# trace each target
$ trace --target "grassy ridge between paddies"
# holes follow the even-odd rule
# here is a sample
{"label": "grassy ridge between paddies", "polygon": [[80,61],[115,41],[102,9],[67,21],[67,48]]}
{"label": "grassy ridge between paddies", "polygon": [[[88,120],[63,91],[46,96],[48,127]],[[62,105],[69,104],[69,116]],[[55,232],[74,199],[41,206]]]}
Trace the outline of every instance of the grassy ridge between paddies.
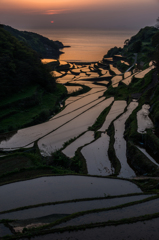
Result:
{"label": "grassy ridge between paddies", "polygon": [[0,158],[0,168],[2,169],[0,173],[0,185],[8,184],[9,183],[14,182],[31,179],[40,177],[45,176],[57,175],[76,174],[76,172],[72,170],[69,166],[61,166],[54,164],[48,164],[46,160],[36,153],[22,153],[16,152],[18,153],[11,154],[5,157]]}

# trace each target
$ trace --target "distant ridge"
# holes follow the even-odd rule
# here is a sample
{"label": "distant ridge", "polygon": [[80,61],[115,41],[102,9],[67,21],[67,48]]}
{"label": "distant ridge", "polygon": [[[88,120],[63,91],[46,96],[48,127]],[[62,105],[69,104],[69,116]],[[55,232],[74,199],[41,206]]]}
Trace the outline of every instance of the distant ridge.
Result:
{"label": "distant ridge", "polygon": [[4,25],[0,25],[3,26],[4,30],[8,31],[11,34],[18,39],[18,40],[23,42],[27,44],[26,45],[30,47],[39,54],[40,58],[53,58],[58,59],[60,54],[64,53],[59,50],[64,47],[63,44],[59,41],[54,41],[47,38],[43,36],[36,33],[24,31],[20,31],[9,26]]}

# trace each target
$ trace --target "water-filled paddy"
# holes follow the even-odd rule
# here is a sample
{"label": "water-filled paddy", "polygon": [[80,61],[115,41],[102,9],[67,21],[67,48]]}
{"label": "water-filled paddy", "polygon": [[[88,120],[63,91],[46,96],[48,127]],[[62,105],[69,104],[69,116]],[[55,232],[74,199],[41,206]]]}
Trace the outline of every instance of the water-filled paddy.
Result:
{"label": "water-filled paddy", "polygon": [[[94,91],[92,90],[88,93],[90,94],[80,96],[80,99],[79,96],[75,97],[71,97],[72,100],[77,100],[75,101],[71,104],[67,106],[66,107],[65,109],[53,117],[51,120],[54,119],[56,119],[60,117],[60,116],[64,116],[65,114],[69,114],[74,111],[79,109],[80,108],[82,109],[84,107],[88,104],[92,103],[94,101],[98,100],[98,98],[102,96],[104,92],[104,90],[96,90]],[[63,123],[65,120],[66,119],[63,119]]]}
{"label": "water-filled paddy", "polygon": [[[99,86],[98,90],[97,88],[93,88],[87,93],[81,94],[77,96],[69,97],[65,102],[65,106],[67,106],[67,105],[76,101],[85,97],[88,97],[88,99],[90,95],[95,94],[101,92],[101,93],[98,97],[103,95],[104,90],[106,90],[106,87],[100,86]],[[89,86],[89,85],[87,81],[86,84],[82,82],[83,83],[79,82],[83,85],[85,85]],[[91,84],[94,86],[97,86],[93,84]],[[56,116],[60,116],[58,115],[62,113],[60,113]],[[88,101],[87,99],[86,101]]]}
{"label": "water-filled paddy", "polygon": [[[106,90],[107,88],[104,86],[94,84],[94,83],[93,79],[92,82],[90,78],[90,81],[89,81],[85,79],[81,80],[81,79],[76,80],[78,81],[73,81],[78,84],[79,83],[83,85],[85,85],[91,88],[93,89],[91,90],[95,89],[97,91],[98,88],[99,90],[101,89],[105,90],[104,89]],[[99,79],[100,81],[100,78]]]}
{"label": "water-filled paddy", "polygon": [[[55,131],[44,137],[38,141],[38,145],[40,150],[43,155],[49,155],[53,152],[62,147],[64,143],[72,138],[79,136],[83,132],[87,131],[88,127],[93,125],[94,124],[95,120],[104,109],[111,104],[114,99],[113,97],[110,98],[105,100],[101,98],[95,102],[93,107],[89,109],[88,110],[88,105],[86,111],[81,114],[81,113],[73,119]],[[81,112],[81,109],[77,110]]]}
{"label": "water-filled paddy", "polygon": [[79,91],[79,90],[83,88],[79,86],[66,86],[68,94]]}
{"label": "water-filled paddy", "polygon": [[94,132],[92,131],[87,131],[87,132],[77,139],[72,143],[65,148],[62,152],[67,156],[70,157],[70,158],[75,156],[75,152],[79,147],[84,146],[84,145],[89,143],[94,140]]}
{"label": "water-filled paddy", "polygon": [[[22,147],[34,141],[57,128],[74,118],[94,105],[102,101],[102,98],[100,99],[97,98],[102,95],[104,91],[100,91],[94,94],[88,96],[90,97],[82,98],[77,102],[77,105],[72,103],[72,104],[67,106],[64,110],[57,115],[56,115],[55,119],[52,119],[52,121],[49,121],[42,124],[19,130],[18,132],[7,141],[2,141],[0,144],[0,148],[17,148]],[[97,110],[97,114],[94,115],[94,122],[99,113],[101,112]],[[66,116],[61,118],[56,118],[64,114],[66,114]],[[88,103],[88,105],[87,105],[82,108],[79,108],[82,106],[86,104]],[[75,108],[79,109],[77,111],[73,112],[71,112],[77,109]],[[92,103],[93,100],[97,100],[93,102]],[[79,132],[78,135],[80,134]]]}
{"label": "water-filled paddy", "polygon": [[120,100],[122,101],[115,101],[112,106],[111,109],[108,114],[103,125],[102,126],[98,131],[106,131],[108,128],[111,122],[119,115],[123,112],[126,106],[126,101]]}
{"label": "water-filled paddy", "polygon": [[131,72],[125,72],[124,74],[124,78],[127,78],[131,76]]}
{"label": "water-filled paddy", "polygon": [[56,64],[57,60],[53,59],[43,59],[40,61],[44,64],[50,63],[51,62],[55,62]]}
{"label": "water-filled paddy", "polygon": [[[131,75],[125,79],[121,81],[127,85],[129,85],[131,82],[134,75],[135,74]],[[124,73],[124,75],[125,75],[125,74]]]}
{"label": "water-filled paddy", "polygon": [[106,176],[110,175],[114,173],[114,169],[111,167],[111,163],[110,163],[107,151],[108,151],[109,141],[110,138],[109,137],[106,133],[102,133],[101,137],[95,141],[88,145],[83,148],[82,148],[81,152],[84,157],[86,160],[88,174],[93,175],[97,175]]}
{"label": "water-filled paddy", "polygon": [[129,63],[125,61],[121,60],[121,63],[125,63],[124,64],[129,66]]}
{"label": "water-filled paddy", "polygon": [[72,214],[78,212],[91,210],[96,209],[108,208],[112,207],[131,202],[142,200],[150,196],[151,195],[140,195],[138,196],[132,196],[108,199],[93,200],[87,201],[83,201],[77,202],[79,201],[74,202],[58,204],[53,205],[49,205],[41,207],[27,209],[3,214],[0,214],[0,219],[19,219],[17,220],[24,219],[37,218],[47,216],[53,214]]}
{"label": "water-filled paddy", "polygon": [[48,177],[43,177],[31,180],[18,182],[1,186],[0,187],[0,194],[1,198],[0,211],[3,211],[15,208],[43,203],[50,202],[70,200],[76,199],[93,198],[102,197],[110,195],[111,196],[127,194],[132,193],[141,193],[142,191],[134,184],[128,181],[115,179],[100,178],[83,176],[52,176]]}
{"label": "water-filled paddy", "polygon": [[113,88],[114,87],[118,87],[120,80],[121,82],[123,78],[121,77],[123,76],[118,75],[116,76],[115,76],[111,79],[112,83]]}
{"label": "water-filled paddy", "polygon": [[52,71],[51,74],[55,77],[57,78],[62,77],[62,73],[56,71]]}
{"label": "water-filled paddy", "polygon": [[5,225],[4,227],[4,224],[0,224],[0,238],[6,235],[13,235],[9,228],[8,229]]}
{"label": "water-filled paddy", "polygon": [[130,178],[134,176],[135,176],[135,172],[131,169],[127,162],[126,151],[126,142],[123,135],[124,135],[125,127],[125,122],[126,120],[132,112],[138,105],[138,103],[136,102],[131,102],[128,107],[126,112],[125,113],[121,115],[121,117],[117,119],[114,123],[115,131],[115,141],[114,146],[117,158],[118,158],[121,164],[121,170],[119,176],[121,177]]}
{"label": "water-filled paddy", "polygon": [[106,85],[110,82],[106,81],[98,81],[98,83],[101,83]]}
{"label": "water-filled paddy", "polygon": [[158,212],[159,212],[159,203],[158,205],[159,200],[158,199],[154,199],[156,200],[153,200],[138,204],[131,206],[125,207],[118,209],[100,212],[93,213],[84,215],[73,219],[65,223],[63,223],[57,226],[58,227],[75,226],[85,224],[95,223],[100,222],[104,222],[116,220],[120,220],[120,219],[136,217],[142,216],[146,214],[152,214]]}
{"label": "water-filled paddy", "polygon": [[142,71],[135,75],[136,78],[142,78],[155,67],[153,66],[155,65],[151,66],[148,68]]}
{"label": "water-filled paddy", "polygon": [[79,240],[83,239],[92,240],[96,240],[98,239],[103,240],[107,239],[116,240],[126,239],[133,240],[135,239],[140,240],[142,239],[147,240],[153,239],[154,240],[158,240],[159,232],[158,224],[159,222],[159,218],[154,218],[154,219],[136,222],[137,223],[131,223],[114,226],[107,226],[81,230],[77,231],[69,231],[62,233],[58,233],[50,234],[43,236],[38,236],[32,239],[35,240],[51,240],[49,239],[63,240],[74,239]]}
{"label": "water-filled paddy", "polygon": [[120,75],[121,73],[118,69],[111,64],[108,66],[110,66],[110,70],[114,72],[116,75]]}

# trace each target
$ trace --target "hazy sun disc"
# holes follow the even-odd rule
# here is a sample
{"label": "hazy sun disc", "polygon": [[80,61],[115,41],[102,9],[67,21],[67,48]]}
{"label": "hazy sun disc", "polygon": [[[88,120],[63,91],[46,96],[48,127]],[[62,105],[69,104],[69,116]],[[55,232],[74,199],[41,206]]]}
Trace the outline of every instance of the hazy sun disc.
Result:
{"label": "hazy sun disc", "polygon": [[54,23],[54,21],[51,21],[51,23]]}

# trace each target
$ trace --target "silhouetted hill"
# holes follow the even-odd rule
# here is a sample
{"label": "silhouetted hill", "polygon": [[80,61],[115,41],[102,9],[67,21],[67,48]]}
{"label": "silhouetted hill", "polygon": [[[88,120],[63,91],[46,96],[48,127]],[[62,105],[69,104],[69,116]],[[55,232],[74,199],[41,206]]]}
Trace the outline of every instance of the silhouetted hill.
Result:
{"label": "silhouetted hill", "polygon": [[107,54],[103,57],[112,57],[115,55],[120,54],[124,56],[129,60],[130,60],[130,62],[134,55],[134,53],[138,53],[138,62],[142,62],[145,63],[151,60],[152,57],[155,51],[155,47],[152,44],[152,38],[155,34],[159,32],[159,29],[158,29],[154,27],[146,27],[142,29],[141,29],[138,33],[130,38],[125,40],[123,48],[119,48],[115,47],[109,50]]}
{"label": "silhouetted hill", "polygon": [[0,53],[1,51],[0,60],[0,77],[1,81],[0,94],[0,98],[7,94],[10,94],[21,91],[23,88],[35,83],[43,87],[48,91],[53,91],[55,87],[55,81],[46,68],[42,63],[36,52],[29,48],[22,42],[20,42],[14,37],[6,31],[0,27]]}
{"label": "silhouetted hill", "polygon": [[62,52],[58,49],[62,49],[64,47],[62,43],[59,41],[53,41],[36,33],[24,31],[20,31],[9,26],[3,25],[3,28],[18,39],[18,40],[23,42],[29,46],[39,54],[41,58],[54,58],[58,59],[59,56]]}
{"label": "silhouetted hill", "polygon": [[58,110],[58,103],[61,98],[66,92],[65,87],[60,85],[56,84],[54,77],[50,73],[46,66],[42,64],[38,54],[30,48],[28,48],[24,42],[18,40],[0,26],[0,95],[0,122],[1,120],[0,132],[5,132],[9,130],[14,130],[23,127],[32,125],[44,121],[49,118],[50,114]]}

